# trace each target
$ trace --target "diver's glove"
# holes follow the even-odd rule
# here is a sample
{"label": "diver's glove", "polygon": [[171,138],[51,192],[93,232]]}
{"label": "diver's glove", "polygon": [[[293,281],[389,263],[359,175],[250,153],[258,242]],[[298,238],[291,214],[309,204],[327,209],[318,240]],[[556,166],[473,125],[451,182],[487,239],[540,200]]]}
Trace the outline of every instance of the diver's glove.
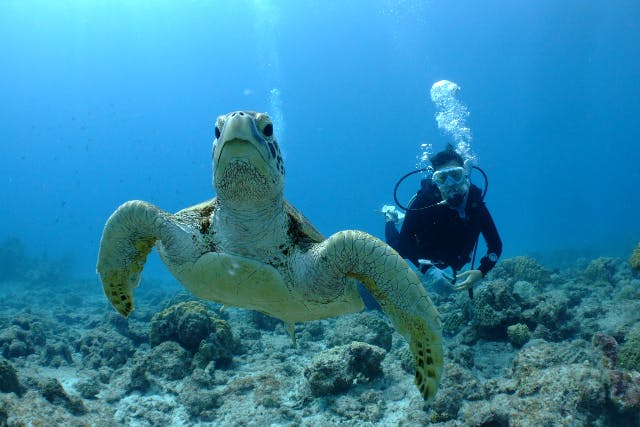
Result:
{"label": "diver's glove", "polygon": [[380,211],[385,217],[385,222],[392,222],[397,225],[399,221],[404,219],[405,215],[398,210],[395,206],[391,205],[384,205]]}

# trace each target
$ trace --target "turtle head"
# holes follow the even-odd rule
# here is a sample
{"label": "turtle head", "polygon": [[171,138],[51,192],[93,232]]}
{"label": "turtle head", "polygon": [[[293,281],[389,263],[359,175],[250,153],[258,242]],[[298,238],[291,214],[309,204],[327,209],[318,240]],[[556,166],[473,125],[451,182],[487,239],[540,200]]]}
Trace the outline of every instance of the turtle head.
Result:
{"label": "turtle head", "polygon": [[236,111],[218,117],[216,122],[215,133],[216,138],[213,144],[213,185],[219,199],[240,202],[252,202],[258,200],[271,199],[282,195],[284,187],[284,169],[282,156],[273,131],[273,124],[268,114],[242,111]]}

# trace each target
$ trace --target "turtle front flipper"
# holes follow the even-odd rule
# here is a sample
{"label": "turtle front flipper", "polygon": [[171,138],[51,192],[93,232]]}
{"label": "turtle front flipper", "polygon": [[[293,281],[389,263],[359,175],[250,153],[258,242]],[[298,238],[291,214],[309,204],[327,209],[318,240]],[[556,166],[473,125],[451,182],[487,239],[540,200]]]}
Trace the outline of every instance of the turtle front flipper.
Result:
{"label": "turtle front flipper", "polygon": [[129,201],[120,206],[109,218],[104,228],[101,240],[98,258],[97,269],[103,285],[104,292],[115,309],[124,316],[128,316],[133,309],[133,290],[138,286],[146,258],[158,240],[162,241],[164,246],[171,245],[175,246],[176,240],[185,240],[180,238],[185,233],[173,219],[173,216],[153,205],[143,201]]}
{"label": "turtle front flipper", "polygon": [[388,315],[397,331],[406,338],[414,356],[416,369],[415,382],[423,398],[428,402],[434,399],[443,371],[442,325],[437,311],[416,274],[396,251],[377,238],[361,231],[349,230],[336,233],[311,250],[314,270],[337,275],[341,277],[352,277],[362,282]]}

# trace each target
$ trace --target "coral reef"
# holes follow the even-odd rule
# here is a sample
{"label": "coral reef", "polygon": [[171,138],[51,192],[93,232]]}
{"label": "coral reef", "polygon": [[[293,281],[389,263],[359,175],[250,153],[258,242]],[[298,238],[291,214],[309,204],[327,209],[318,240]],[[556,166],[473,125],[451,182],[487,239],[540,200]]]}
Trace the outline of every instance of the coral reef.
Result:
{"label": "coral reef", "polygon": [[235,342],[228,322],[218,317],[205,304],[195,301],[185,301],[172,306],[153,316],[149,340],[154,347],[165,341],[174,341],[195,355],[194,362],[201,367],[205,367],[207,363],[213,361],[219,366],[226,365],[231,362],[235,346]]}
{"label": "coral reef", "polygon": [[507,333],[509,341],[514,347],[519,348],[528,342],[532,334],[526,324],[518,323],[517,324],[511,325],[507,328]]}
{"label": "coral reef", "polygon": [[588,425],[600,419],[606,407],[606,384],[604,373],[589,361],[594,357],[590,352],[590,347],[583,342],[575,342],[567,346],[535,340],[526,345],[514,359],[511,376],[513,383],[497,384],[488,405],[473,403],[464,406],[461,413],[468,425],[486,425],[492,423],[499,425]]}
{"label": "coral reef", "polygon": [[152,348],[148,355],[145,356],[142,362],[145,366],[147,373],[169,380],[179,380],[189,375],[191,371],[191,354],[177,343],[172,341],[166,341]]}
{"label": "coral reef", "polygon": [[618,344],[615,338],[600,332],[593,335],[592,342],[593,346],[601,352],[602,356],[602,363],[604,367],[611,369],[615,368],[617,363]]}
{"label": "coral reef", "polygon": [[46,337],[41,323],[29,316],[24,315],[20,315],[11,320],[11,324],[0,332],[0,352],[5,358],[12,359],[27,356],[36,352],[36,348],[46,343]]}
{"label": "coral reef", "polygon": [[525,370],[532,367],[539,369],[545,369],[550,367],[559,365],[582,364],[593,366],[597,366],[600,358],[591,344],[583,340],[578,339],[561,343],[548,342],[541,339],[532,339],[529,343],[522,348],[514,358],[512,366],[512,370],[518,370],[522,366],[526,366]]}
{"label": "coral reef", "polygon": [[507,326],[519,322],[521,310],[519,305],[511,292],[511,287],[508,281],[497,279],[499,280],[488,281],[484,287],[480,288],[474,300],[475,310],[473,322],[480,337],[488,339],[504,339],[507,335]]}
{"label": "coral reef", "polygon": [[19,395],[23,393],[23,388],[18,379],[16,371],[13,365],[7,360],[3,358],[0,358],[0,392],[7,393],[13,392]]}
{"label": "coral reef", "polygon": [[513,282],[522,281],[543,285],[549,282],[551,279],[550,273],[533,258],[526,256],[517,256],[512,258],[503,260],[495,266],[491,273],[492,277],[509,280]]}
{"label": "coral reef", "polygon": [[590,262],[584,273],[584,280],[588,283],[595,286],[611,285],[616,269],[616,260],[609,257],[600,257]]}
{"label": "coral reef", "polygon": [[457,295],[452,299],[439,300],[438,303],[443,326],[443,332],[445,336],[452,337],[461,332],[462,332],[472,319],[474,317],[472,311],[472,301],[470,301],[466,295]]}
{"label": "coral reef", "polygon": [[368,391],[363,393],[360,398],[344,394],[331,399],[331,407],[334,414],[343,419],[358,420],[363,424],[378,423],[383,416],[385,408],[385,401],[379,392]]}
{"label": "coral reef", "polygon": [[186,379],[184,384],[183,391],[180,395],[180,401],[187,409],[190,416],[204,421],[210,421],[215,419],[216,411],[222,404],[224,397],[220,391],[214,390],[215,382],[213,378],[204,370],[196,369],[191,376]]}
{"label": "coral reef", "polygon": [[173,341],[166,341],[151,349],[148,354],[136,354],[130,376],[130,381],[127,387],[128,390],[146,391],[150,386],[160,384],[162,379],[172,381],[183,379],[191,373],[192,354],[177,343]]}
{"label": "coral reef", "polygon": [[151,331],[148,339],[152,346],[156,346],[166,341],[175,341],[187,350],[194,354],[193,362],[196,367],[205,368],[210,361],[219,367],[229,365],[233,358],[233,353],[236,349],[236,344],[230,327],[228,323],[214,314],[205,304],[197,301],[185,301],[169,307],[159,313],[155,314],[151,320]]}
{"label": "coral reef", "polygon": [[610,390],[609,395],[611,400],[621,413],[628,413],[635,414],[640,416],[640,373],[634,372],[610,371],[609,384],[610,382]]}
{"label": "coral reef", "polygon": [[114,369],[122,367],[134,352],[134,346],[132,342],[129,338],[123,336],[115,330],[104,325],[100,325],[82,335],[76,344],[76,350],[83,355],[83,363],[86,367],[95,369],[104,366]]}
{"label": "coral reef", "polygon": [[605,258],[575,262],[569,269],[548,272],[528,256],[501,261],[495,272],[477,288],[475,300],[456,292],[434,295],[445,327],[445,371],[439,392],[427,408],[413,385],[414,363],[411,352],[383,314],[373,311],[295,325],[298,345],[295,349],[282,323],[259,313],[229,307],[219,314],[215,306],[147,279],[136,293],[136,311],[127,319],[109,309],[100,288],[82,283],[54,293],[42,282],[32,287],[22,282],[2,282],[0,289],[0,350],[7,358],[0,358],[0,425],[284,425],[399,426],[430,425],[443,427],[509,425],[635,426],[640,424],[640,373],[636,372],[640,317],[639,279],[625,260]]}
{"label": "coral reef", "polygon": [[63,407],[71,413],[75,415],[83,415],[87,410],[82,400],[74,397],[70,397],[57,379],[53,378],[49,378],[40,382],[38,386],[43,397],[52,404]]}
{"label": "coral reef", "polygon": [[101,391],[101,387],[100,383],[97,378],[93,378],[87,379],[80,382],[75,385],[75,388],[80,394],[84,399],[95,399],[100,392]]}
{"label": "coral reef", "polygon": [[380,347],[387,351],[391,350],[393,329],[385,318],[378,311],[370,311],[354,316],[355,315],[346,316],[336,319],[337,325],[332,335],[327,338],[327,345],[330,347],[347,344],[353,341],[358,341],[363,342]]}
{"label": "coral reef", "polygon": [[56,342],[58,343],[47,344],[44,349],[43,358],[43,363],[48,366],[57,367],[65,365],[71,365],[73,362],[72,351],[68,344],[63,342]]}
{"label": "coral reef", "polygon": [[622,367],[640,372],[640,324],[630,331],[625,340],[619,349],[618,364]]}
{"label": "coral reef", "polygon": [[640,243],[638,243],[629,260],[630,266],[631,264],[632,269],[636,270],[640,270]]}
{"label": "coral reef", "polygon": [[145,314],[139,312],[134,316],[126,318],[114,312],[108,312],[104,317],[102,323],[110,329],[114,329],[121,335],[129,339],[136,345],[140,345],[149,341],[150,325],[146,322],[136,319]]}
{"label": "coral reef", "polygon": [[445,372],[441,385],[443,392],[437,394],[432,406],[431,420],[434,422],[440,422],[455,419],[459,411],[466,401],[476,401],[485,398],[485,391],[482,386],[480,381],[472,372],[457,365],[449,363],[445,367]]}
{"label": "coral reef", "polygon": [[540,299],[540,295],[542,291],[542,286],[537,282],[530,282],[523,280],[519,280],[514,283],[512,292],[522,307],[528,308],[536,305]]}
{"label": "coral reef", "polygon": [[524,316],[527,321],[533,320],[537,325],[533,335],[539,338],[555,341],[570,337],[577,329],[577,324],[573,321],[569,307],[570,301],[565,292],[560,290],[554,290],[545,293],[542,299],[533,310],[533,319]]}
{"label": "coral reef", "polygon": [[317,397],[343,392],[347,390],[357,381],[368,381],[382,374],[381,363],[387,352],[379,347],[360,342],[354,342],[350,344],[336,347],[316,355],[309,366],[304,370],[304,375],[307,379],[312,394]]}

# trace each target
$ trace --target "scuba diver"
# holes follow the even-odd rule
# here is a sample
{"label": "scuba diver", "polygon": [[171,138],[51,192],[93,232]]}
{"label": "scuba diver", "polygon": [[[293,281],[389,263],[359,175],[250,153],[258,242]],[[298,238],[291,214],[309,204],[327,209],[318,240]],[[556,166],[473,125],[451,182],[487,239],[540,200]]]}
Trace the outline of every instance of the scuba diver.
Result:
{"label": "scuba diver", "polygon": [[[400,214],[394,206],[385,206],[382,211],[386,217],[385,234],[386,241],[403,257],[409,260],[423,273],[443,275],[440,271],[450,266],[453,272],[453,278],[446,277],[456,290],[468,290],[469,296],[473,298],[473,285],[493,268],[502,252],[502,243],[494,222],[483,200],[485,192],[470,182],[471,168],[466,167],[462,157],[450,143],[445,149],[430,158],[433,169],[432,177],[421,180],[421,187],[405,209],[396,199],[396,203],[407,211],[400,233],[396,227]],[[487,245],[487,253],[481,258],[479,267],[475,270],[472,263],[471,269],[457,274],[464,265],[470,262],[472,250],[474,259],[480,232]],[[414,171],[404,176],[396,186],[396,190],[401,181],[409,175],[419,171]]]}

